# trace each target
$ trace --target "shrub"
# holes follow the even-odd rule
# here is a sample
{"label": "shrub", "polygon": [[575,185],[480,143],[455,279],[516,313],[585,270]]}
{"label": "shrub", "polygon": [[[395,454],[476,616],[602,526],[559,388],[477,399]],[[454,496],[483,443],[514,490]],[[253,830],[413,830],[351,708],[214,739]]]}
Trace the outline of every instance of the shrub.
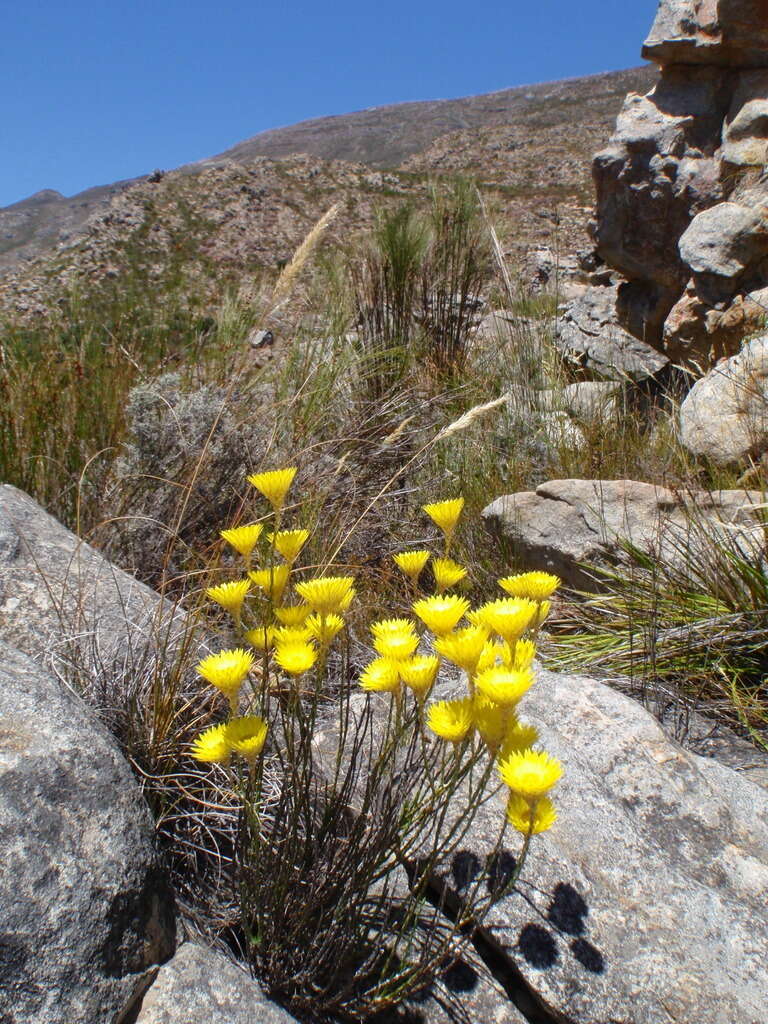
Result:
{"label": "shrub", "polygon": [[[428,984],[453,960],[488,908],[518,878],[533,834],[550,828],[556,817],[548,793],[561,774],[560,763],[535,749],[537,731],[516,718],[517,703],[533,682],[534,642],[558,579],[540,573],[501,579],[507,596],[471,611],[468,599],[451,591],[464,584],[469,571],[450,557],[463,498],[427,505],[424,510],[445,537],[440,557],[426,550],[399,553],[394,562],[407,579],[415,618],[382,618],[370,627],[375,656],[357,676],[345,615],[355,599],[355,578],[329,564],[315,577],[296,567],[310,531],[285,526],[285,501],[297,470],[293,468],[255,474],[248,479],[272,507],[271,519],[221,532],[242,560],[247,575],[209,586],[207,596],[228,613],[244,644],[203,658],[197,671],[219,694],[228,713],[198,735],[190,750],[193,758],[208,765],[219,789],[229,787],[242,808],[235,852],[244,950],[264,986],[296,1011],[320,1019],[364,1020]],[[514,876],[501,888],[483,877],[450,909],[434,877],[470,830],[477,811],[487,799],[495,763],[509,792],[506,820],[500,822],[500,843],[506,823],[524,836]],[[428,704],[441,664],[467,675],[463,694]],[[436,594],[419,597],[419,581],[429,565]]]}

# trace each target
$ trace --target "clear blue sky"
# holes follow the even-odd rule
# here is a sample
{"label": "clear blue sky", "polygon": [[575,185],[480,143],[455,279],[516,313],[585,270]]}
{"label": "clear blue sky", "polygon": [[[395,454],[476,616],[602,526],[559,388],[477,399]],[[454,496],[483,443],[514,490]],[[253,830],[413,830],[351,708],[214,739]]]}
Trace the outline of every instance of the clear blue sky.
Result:
{"label": "clear blue sky", "polygon": [[309,118],[409,100],[456,97],[637,65],[641,43],[653,20],[657,0],[400,0],[319,0],[288,3],[232,0],[0,0],[0,207],[47,187],[69,195],[88,187],[207,157],[263,130]]}

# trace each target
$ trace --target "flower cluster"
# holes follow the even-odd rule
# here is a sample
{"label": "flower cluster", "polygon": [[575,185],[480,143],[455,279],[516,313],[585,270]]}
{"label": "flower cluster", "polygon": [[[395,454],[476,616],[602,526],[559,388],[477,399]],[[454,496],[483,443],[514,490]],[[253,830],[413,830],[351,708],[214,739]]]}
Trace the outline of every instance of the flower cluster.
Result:
{"label": "flower cluster", "polygon": [[[410,690],[427,725],[439,738],[455,745],[458,752],[475,737],[497,761],[500,777],[508,788],[507,817],[514,828],[526,835],[544,832],[557,818],[549,793],[562,774],[561,763],[537,748],[538,732],[518,717],[518,705],[534,682],[535,639],[551,608],[549,599],[561,582],[555,575],[533,571],[498,580],[506,596],[473,609],[463,595],[445,593],[467,578],[467,569],[447,557],[464,503],[462,498],[424,506],[424,510],[443,533],[444,555],[435,558],[428,550],[406,551],[394,556],[395,565],[405,574],[414,590],[425,567],[431,565],[436,594],[415,599],[411,606],[415,618],[384,619],[371,625],[372,641],[377,657],[364,669],[359,682],[366,691],[389,693],[399,700]],[[444,660],[465,672],[468,692],[464,698],[426,703]]]}
{"label": "flower cluster", "polygon": [[[205,595],[228,612],[251,652],[239,647],[205,657],[197,666],[198,673],[228,700],[230,720],[199,734],[191,749],[192,756],[201,761],[229,764],[233,752],[244,756],[252,767],[266,740],[267,724],[261,716],[249,714],[239,717],[243,696],[243,685],[249,676],[259,675],[260,686],[254,688],[253,696],[265,708],[270,670],[275,669],[294,678],[310,671],[325,657],[331,644],[345,626],[343,615],[354,599],[354,579],[349,576],[326,576],[298,581],[293,585],[294,597],[288,597],[299,556],[311,533],[305,528],[280,529],[285,503],[297,470],[293,467],[251,475],[247,480],[270,503],[274,528],[266,531],[263,523],[253,523],[220,531],[222,537],[243,560],[245,577],[208,587]],[[268,543],[262,559],[258,557],[258,544],[263,537]]]}

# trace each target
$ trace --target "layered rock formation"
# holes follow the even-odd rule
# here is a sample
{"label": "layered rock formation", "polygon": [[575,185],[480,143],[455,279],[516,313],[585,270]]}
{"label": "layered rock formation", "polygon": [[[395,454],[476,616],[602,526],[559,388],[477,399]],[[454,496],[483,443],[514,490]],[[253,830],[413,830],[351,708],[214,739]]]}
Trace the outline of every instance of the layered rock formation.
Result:
{"label": "layered rock formation", "polygon": [[[589,310],[609,304],[610,322],[603,315],[600,326],[603,337],[615,336],[626,350],[628,335],[675,362],[704,365],[737,351],[744,337],[763,324],[768,305],[768,177],[764,171],[768,146],[768,2],[764,0],[662,0],[642,55],[660,65],[662,77],[648,95],[629,94],[609,144],[593,160],[597,205],[592,230],[598,256],[610,270],[567,313],[560,331],[560,346],[579,355],[580,361],[606,376],[604,365],[593,365],[594,332],[583,327]],[[623,368],[620,353],[614,375],[638,376],[635,367]]]}

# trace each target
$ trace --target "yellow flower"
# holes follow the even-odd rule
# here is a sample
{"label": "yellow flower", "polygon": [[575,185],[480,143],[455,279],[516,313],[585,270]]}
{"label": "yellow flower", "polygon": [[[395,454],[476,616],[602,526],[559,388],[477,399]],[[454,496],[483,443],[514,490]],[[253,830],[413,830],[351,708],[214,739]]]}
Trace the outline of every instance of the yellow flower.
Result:
{"label": "yellow flower", "polygon": [[277,619],[285,626],[297,626],[303,624],[311,612],[311,608],[307,605],[301,604],[301,605],[277,607],[273,610]]}
{"label": "yellow flower", "polygon": [[452,631],[469,609],[469,603],[466,599],[453,595],[435,596],[416,601],[412,606],[414,612],[435,635],[444,635]]}
{"label": "yellow flower", "polygon": [[307,642],[292,641],[285,643],[278,643],[274,657],[278,665],[285,671],[293,675],[300,675],[312,668],[317,660],[318,653],[315,647]]}
{"label": "yellow flower", "polygon": [[548,792],[562,776],[563,770],[560,761],[544,752],[534,751],[529,749],[521,752],[513,752],[499,761],[498,768],[503,782],[515,793],[529,801],[537,800]]}
{"label": "yellow flower", "polygon": [[[513,659],[512,650],[509,644],[504,641],[488,641],[484,646],[476,668],[476,672],[481,672],[488,668],[494,667],[499,663],[504,666],[511,667]],[[470,619],[476,618],[475,614],[471,613]]]}
{"label": "yellow flower", "polygon": [[323,616],[313,614],[306,619],[306,627],[311,637],[319,643],[321,647],[325,647],[331,644],[340,631],[344,628],[345,623],[341,616],[334,614],[330,614]]}
{"label": "yellow flower", "polygon": [[269,650],[274,646],[276,630],[274,626],[260,626],[245,632],[244,636],[245,640],[254,648],[261,651]]}
{"label": "yellow flower", "polygon": [[510,576],[498,580],[501,587],[512,597],[525,598],[538,602],[543,601],[550,597],[561,584],[560,578],[552,574],[534,571]]}
{"label": "yellow flower", "polygon": [[473,702],[471,698],[466,698],[461,700],[441,701],[430,706],[427,717],[427,722],[430,728],[438,737],[454,743],[459,743],[466,739],[473,727]]}
{"label": "yellow flower", "polygon": [[424,511],[443,532],[447,541],[451,538],[464,505],[464,497],[421,506]]}
{"label": "yellow flower", "polygon": [[398,664],[399,672],[404,683],[411,689],[418,700],[422,700],[427,697],[434,684],[439,667],[439,658],[428,655],[420,655]]}
{"label": "yellow flower", "polygon": [[297,626],[286,626],[275,628],[275,644],[308,643],[312,638],[312,633],[306,622]]}
{"label": "yellow flower", "polygon": [[218,604],[237,618],[240,613],[244,600],[251,588],[250,580],[237,580],[206,588],[206,596]]}
{"label": "yellow flower", "polygon": [[533,641],[527,640],[518,640],[515,646],[511,661],[511,667],[521,671],[528,669],[533,665],[536,653],[536,647]]}
{"label": "yellow flower", "polygon": [[305,529],[295,529],[289,530],[279,531],[275,534],[271,532],[268,536],[270,543],[274,543],[275,548],[280,554],[289,564],[293,564],[309,537],[309,531]]}
{"label": "yellow flower", "polygon": [[547,600],[538,603],[536,615],[534,617],[531,624],[531,628],[536,629],[541,626],[548,616],[551,609],[551,602]]}
{"label": "yellow flower", "polygon": [[470,626],[438,638],[435,642],[435,648],[438,653],[463,669],[471,676],[475,673],[478,663],[488,639],[488,632],[482,627]]}
{"label": "yellow flower", "polygon": [[529,833],[538,834],[548,830],[557,821],[557,813],[551,800],[547,797],[540,798],[532,805],[521,796],[511,792],[507,805],[506,815],[509,822],[517,831],[525,835]]}
{"label": "yellow flower", "polygon": [[446,558],[433,558],[431,563],[438,594],[454,586],[467,576],[467,569],[450,559]]}
{"label": "yellow flower", "polygon": [[364,690],[372,692],[396,692],[400,686],[399,664],[382,657],[373,660],[362,672],[360,678],[360,685]]}
{"label": "yellow flower", "polygon": [[393,558],[396,564],[407,577],[415,584],[430,557],[430,552],[426,550],[412,550],[395,554]]}
{"label": "yellow flower", "polygon": [[254,664],[254,655],[241,648],[222,651],[208,656],[201,660],[196,667],[201,677],[221,691],[229,700],[233,713],[236,713],[238,694],[241,686]]}
{"label": "yellow flower", "polygon": [[234,528],[220,531],[221,537],[235,549],[247,562],[250,558],[253,550],[263,530],[262,523],[253,523]]}
{"label": "yellow flower", "polygon": [[271,603],[277,605],[280,601],[286,588],[291,570],[290,565],[284,564],[249,572],[249,576],[253,583],[261,589],[269,599]]}
{"label": "yellow flower", "polygon": [[394,661],[401,661],[409,659],[414,655],[419,643],[419,636],[410,630],[403,630],[399,632],[388,632],[375,638],[373,644],[374,648],[378,654],[387,659]]}
{"label": "yellow flower", "polygon": [[503,743],[499,755],[500,759],[504,759],[515,753],[523,752],[532,748],[534,744],[538,742],[539,738],[538,730],[532,725],[521,721],[515,716],[513,720],[508,723]]}
{"label": "yellow flower", "polygon": [[225,765],[229,763],[231,750],[227,734],[227,724],[222,724],[212,727],[199,734],[193,743],[191,749],[191,756],[202,762],[215,763]]}
{"label": "yellow flower", "polygon": [[497,634],[510,644],[514,644],[530,626],[537,613],[538,607],[535,603],[526,599],[506,598],[487,603],[477,609],[477,617],[488,629]]}
{"label": "yellow flower", "polygon": [[296,466],[247,476],[248,481],[272,504],[273,509],[277,512],[281,509],[297,471]]}
{"label": "yellow flower", "polygon": [[268,729],[266,721],[258,716],[244,716],[230,721],[226,727],[225,736],[232,750],[245,758],[251,766],[255,763],[264,746]]}
{"label": "yellow flower", "polygon": [[473,719],[475,727],[491,753],[496,754],[503,742],[507,727],[507,722],[504,711],[500,706],[478,693],[473,700]]}
{"label": "yellow flower", "polygon": [[353,586],[354,582],[353,577],[322,577],[298,583],[295,588],[300,597],[316,612],[323,614],[338,612],[344,610],[354,594]]}
{"label": "yellow flower", "polygon": [[479,692],[484,696],[503,707],[514,707],[532,685],[534,681],[533,672],[529,669],[525,671],[520,671],[502,666],[497,666],[486,669],[475,677],[475,684]]}
{"label": "yellow flower", "polygon": [[390,635],[395,635],[403,633],[415,633],[416,625],[413,620],[405,618],[393,618],[391,619],[379,620],[370,624],[370,630],[374,638],[378,638]]}

